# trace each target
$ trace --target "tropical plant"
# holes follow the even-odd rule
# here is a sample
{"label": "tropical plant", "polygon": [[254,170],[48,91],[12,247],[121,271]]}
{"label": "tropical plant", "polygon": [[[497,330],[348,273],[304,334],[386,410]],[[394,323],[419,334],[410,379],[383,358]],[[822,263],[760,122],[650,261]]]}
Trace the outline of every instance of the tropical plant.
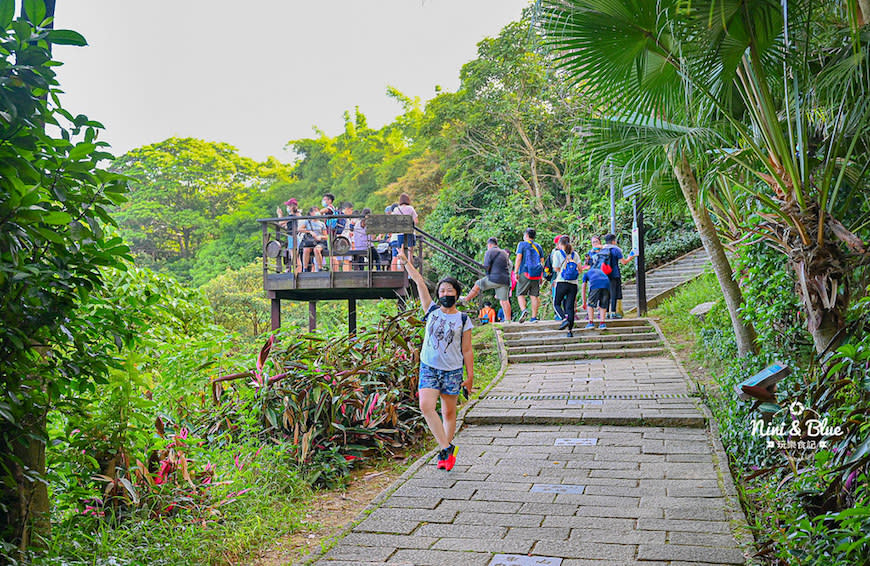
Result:
{"label": "tropical plant", "polygon": [[27,18],[13,19],[15,4],[10,0],[0,1],[0,140],[0,263],[0,378],[4,392],[0,407],[0,526],[4,551],[25,547],[34,540],[32,533],[47,534],[49,504],[44,482],[47,414],[103,379],[114,362],[113,349],[129,337],[121,320],[109,310],[99,310],[88,320],[72,316],[80,303],[104,283],[100,267],[118,265],[129,250],[106,226],[112,223],[106,209],[123,201],[125,180],[98,167],[98,163],[111,157],[96,137],[102,126],[82,115],[74,116],[61,108],[50,44],[85,45],[84,37],[71,30],[52,30],[53,18],[41,1],[24,1]]}
{"label": "tropical plant", "polygon": [[606,1],[592,0],[549,0],[543,3],[542,19],[546,44],[556,52],[555,59],[559,67],[595,104],[596,112],[584,127],[584,150],[592,163],[612,162],[620,165],[624,182],[636,182],[648,188],[671,189],[676,185],[683,195],[724,294],[741,355],[756,351],[754,330],[740,319],[739,310],[743,300],[723,247],[707,209],[700,202],[701,189],[695,171],[708,161],[705,152],[712,134],[706,127],[714,121],[716,108],[689,82],[695,79],[704,86],[710,86],[695,76],[702,68],[689,58],[696,52],[691,49],[688,11],[700,10],[693,4],[683,10],[679,1],[647,2],[631,0]]}
{"label": "tropical plant", "polygon": [[714,0],[686,5],[680,2],[549,1],[545,26],[566,70],[605,103],[604,126],[592,132],[601,134],[598,152],[623,158],[632,174],[652,184],[668,184],[661,165],[666,161],[686,197],[725,294],[739,344],[749,339],[738,317],[739,296],[707,210],[698,200],[705,196],[732,238],[761,237],[788,255],[817,352],[824,352],[843,323],[843,313],[848,303],[847,266],[867,262],[866,246],[856,230],[866,230],[867,203],[858,196],[866,189],[868,114],[867,38],[857,27],[861,8],[850,2],[815,7],[801,2]]}

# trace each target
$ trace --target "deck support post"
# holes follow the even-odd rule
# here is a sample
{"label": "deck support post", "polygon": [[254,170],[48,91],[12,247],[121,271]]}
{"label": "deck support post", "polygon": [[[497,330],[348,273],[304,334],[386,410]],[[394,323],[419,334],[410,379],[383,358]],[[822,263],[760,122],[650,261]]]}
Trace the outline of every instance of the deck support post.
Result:
{"label": "deck support post", "polygon": [[348,325],[349,335],[355,335],[357,330],[357,308],[356,299],[348,299]]}
{"label": "deck support post", "polygon": [[281,325],[280,299],[272,298],[270,302],[271,304],[271,329],[274,331],[279,329]]}
{"label": "deck support post", "polygon": [[317,312],[316,301],[309,301],[309,331],[313,333],[316,329],[317,323]]}

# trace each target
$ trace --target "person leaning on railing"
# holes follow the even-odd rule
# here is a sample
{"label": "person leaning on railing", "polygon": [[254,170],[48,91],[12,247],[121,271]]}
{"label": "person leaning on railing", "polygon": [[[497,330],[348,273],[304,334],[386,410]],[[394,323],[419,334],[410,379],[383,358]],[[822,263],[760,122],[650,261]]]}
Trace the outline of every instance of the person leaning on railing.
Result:
{"label": "person leaning on railing", "polygon": [[[288,249],[295,250],[299,245],[299,239],[298,232],[294,237],[294,229],[298,231],[298,223],[294,220],[283,221],[278,223],[281,228],[287,233]],[[286,208],[286,212],[282,211],[280,205],[276,209],[277,217],[292,217],[299,216],[298,202],[296,198],[291,198],[284,202]],[[301,261],[298,253],[296,259],[296,270],[301,271]],[[288,256],[287,261],[287,271],[290,271],[290,259]]]}
{"label": "person leaning on railing", "polygon": [[[302,267],[303,271],[309,271],[309,262],[311,258],[312,250],[314,254],[314,272],[318,272],[323,265],[323,249],[327,249],[327,232],[325,224],[322,221],[314,219],[306,219],[300,223],[300,245],[299,252],[302,257]],[[308,216],[319,216],[320,214],[318,207],[311,207],[308,212]]]}

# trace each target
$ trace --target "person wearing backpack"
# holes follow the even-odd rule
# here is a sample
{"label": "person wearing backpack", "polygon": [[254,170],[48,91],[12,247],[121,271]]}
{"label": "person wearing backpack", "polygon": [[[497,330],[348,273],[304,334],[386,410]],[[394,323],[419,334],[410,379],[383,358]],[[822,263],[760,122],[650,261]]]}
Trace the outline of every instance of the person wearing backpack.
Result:
{"label": "person wearing backpack", "polygon": [[487,250],[485,254],[483,264],[486,274],[480,279],[476,281],[468,295],[464,297],[460,297],[458,301],[466,303],[476,297],[480,292],[492,289],[502,308],[509,316],[511,307],[510,302],[511,280],[509,255],[507,251],[498,247],[498,242],[494,236],[487,239]]}
{"label": "person wearing backpack", "polygon": [[599,250],[598,255],[602,260],[599,265],[602,270],[610,278],[610,291],[609,312],[606,318],[622,318],[622,314],[618,314],[618,303],[622,298],[622,283],[619,265],[627,265],[635,256],[633,251],[628,258],[624,258],[622,251],[616,244],[617,238],[615,234],[610,233],[604,236],[604,247]]}
{"label": "person wearing backpack", "polygon": [[[610,278],[599,269],[593,267],[587,270],[582,277],[582,299],[583,305],[587,308],[588,320],[585,329],[591,329],[595,328],[594,320],[594,312],[597,307],[600,312],[600,329],[606,329],[605,319],[608,306],[610,302],[609,298],[610,288]],[[588,301],[587,298],[587,283],[588,285]]]}
{"label": "person wearing backpack", "polygon": [[514,270],[518,275],[518,280],[516,288],[517,299],[521,311],[517,322],[522,322],[528,314],[526,307],[526,297],[530,297],[532,316],[530,322],[537,322],[540,303],[539,297],[541,281],[543,277],[543,266],[542,262],[543,252],[541,246],[534,241],[537,232],[532,228],[527,228],[524,233],[524,239],[517,245]]}
{"label": "person wearing backpack", "polygon": [[[420,409],[430,430],[439,444],[437,468],[449,471],[455,466],[457,450],[453,443],[456,427],[458,394],[465,388],[467,397],[472,392],[474,377],[474,365],[471,335],[472,324],[469,316],[455,308],[461,292],[461,285],[454,277],[443,277],[436,286],[437,301],[432,300],[424,278],[405,254],[400,252],[398,266],[403,266],[415,284],[425,315],[423,319],[425,323],[424,339],[420,354],[420,363],[418,388]],[[439,398],[441,402],[441,416],[435,411]],[[462,380],[464,366],[467,379]]]}
{"label": "person wearing backpack", "polygon": [[556,285],[555,281],[557,274],[553,266],[560,251],[558,246],[559,241],[564,235],[559,235],[554,238],[554,248],[547,256],[544,263],[544,270],[543,279],[550,283],[551,295],[551,304],[554,310],[554,320],[562,320],[563,316],[559,315],[556,309],[555,296]]}
{"label": "person wearing backpack", "polygon": [[564,318],[559,330],[567,329],[567,337],[573,337],[573,330],[575,315],[575,306],[578,289],[581,257],[572,248],[569,236],[562,236],[559,241],[558,248],[558,254],[554,261],[554,268],[557,273],[555,289],[555,306],[558,314]]}

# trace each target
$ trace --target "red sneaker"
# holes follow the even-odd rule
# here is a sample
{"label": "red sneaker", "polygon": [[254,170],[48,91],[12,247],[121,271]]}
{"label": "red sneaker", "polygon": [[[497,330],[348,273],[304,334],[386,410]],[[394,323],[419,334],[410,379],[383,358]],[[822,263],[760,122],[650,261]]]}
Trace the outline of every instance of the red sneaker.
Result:
{"label": "red sneaker", "polygon": [[437,469],[446,469],[447,455],[448,447],[440,450],[438,454]]}
{"label": "red sneaker", "polygon": [[452,444],[446,449],[447,453],[447,457],[444,463],[444,469],[448,471],[452,470],[456,462],[456,455],[458,452],[458,448]]}

